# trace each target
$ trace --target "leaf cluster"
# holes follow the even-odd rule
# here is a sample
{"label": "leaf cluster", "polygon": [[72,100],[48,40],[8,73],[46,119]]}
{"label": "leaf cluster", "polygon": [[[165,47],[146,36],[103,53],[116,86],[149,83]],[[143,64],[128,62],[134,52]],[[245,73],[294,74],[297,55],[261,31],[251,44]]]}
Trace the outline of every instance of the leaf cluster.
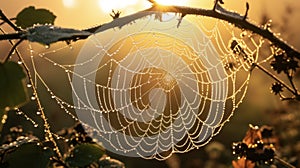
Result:
{"label": "leaf cluster", "polygon": [[41,140],[35,136],[30,132],[25,133],[22,127],[20,126],[10,128],[10,132],[4,137],[4,141],[0,149],[0,168],[13,168],[24,167],[36,168],[59,167],[73,168],[82,167],[88,167],[92,166],[97,167],[110,167],[123,168],[125,167],[123,163],[117,160],[113,159],[109,157],[105,154],[105,149],[86,134],[81,124],[76,124],[75,126],[61,130],[58,134],[63,134],[61,144],[60,142],[61,148],[65,148],[64,157],[59,159],[55,153],[54,149],[54,144],[50,141]]}
{"label": "leaf cluster", "polygon": [[269,165],[273,163],[275,158],[275,148],[276,138],[271,127],[267,126],[262,126],[261,128],[250,126],[250,127],[245,136],[242,142],[233,143],[232,147],[233,153],[238,159],[238,161],[234,161],[233,164],[234,167],[239,167],[239,165],[241,165],[245,164],[250,165],[249,168],[253,167],[254,168],[256,166],[254,165],[259,165],[264,164]]}
{"label": "leaf cluster", "polygon": [[288,74],[292,71],[293,72],[297,72],[295,71],[299,68],[298,61],[294,59],[296,58],[290,57],[286,57],[288,56],[284,53],[279,53],[281,54],[276,54],[274,55],[274,59],[270,64],[274,71],[276,71],[279,75],[282,72],[286,73],[284,74]]}

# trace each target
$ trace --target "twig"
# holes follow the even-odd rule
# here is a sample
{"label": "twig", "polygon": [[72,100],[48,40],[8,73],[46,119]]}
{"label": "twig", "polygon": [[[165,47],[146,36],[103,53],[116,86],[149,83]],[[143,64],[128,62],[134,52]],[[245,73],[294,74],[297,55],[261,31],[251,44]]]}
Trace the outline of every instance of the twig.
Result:
{"label": "twig", "polygon": [[[48,137],[45,137],[45,139],[50,141],[54,144],[56,153],[59,158],[62,158],[62,156],[60,152],[56,142],[53,137],[53,135],[50,129],[50,126],[47,120],[47,118],[43,109],[38,95],[37,92],[35,84],[33,81],[30,71],[23,58],[17,49],[15,49],[17,55],[20,61],[21,61],[28,78],[29,81],[32,87],[32,90],[34,95],[36,99],[37,105],[41,113],[41,117],[44,123],[44,126],[46,131],[48,135]],[[10,39],[9,41],[12,46],[16,46],[15,45]],[[5,34],[5,32],[4,30],[0,28],[0,31]]]}
{"label": "twig", "polygon": [[293,76],[289,74],[287,74],[287,76],[291,85],[295,92],[297,92],[297,89],[295,85],[293,80]]}
{"label": "twig", "polygon": [[221,0],[215,0],[214,7],[213,8],[214,12],[216,9],[219,4],[219,3],[223,4],[225,3]]}
{"label": "twig", "polygon": [[248,13],[250,6],[249,8],[249,4],[250,3],[246,2],[246,10],[243,20],[246,20],[248,15]]}
{"label": "twig", "polygon": [[25,32],[16,32],[18,33],[3,34],[0,35],[0,41],[3,40],[9,40],[18,39],[22,38],[23,34],[25,34]]}
{"label": "twig", "polygon": [[16,31],[21,31],[21,29],[17,27],[14,23],[12,23],[10,19],[8,19],[4,13],[3,14],[2,10],[0,10],[0,19],[1,19],[9,25]]}
{"label": "twig", "polygon": [[213,7],[213,11],[215,11],[218,4],[218,0],[215,0],[214,6]]}
{"label": "twig", "polygon": [[279,163],[287,168],[296,168],[296,167],[285,161],[277,156],[276,156],[273,158],[279,162]]}
{"label": "twig", "polygon": [[58,158],[62,158],[62,156],[60,152],[57,144],[53,137],[53,133],[51,132],[49,122],[48,124],[47,118],[43,109],[40,99],[38,95],[37,89],[34,82],[29,69],[27,65],[25,63],[24,59],[19,55],[18,55],[26,72],[30,83],[32,87],[33,94],[35,97],[38,108],[40,110],[41,114],[42,115],[40,115],[44,123],[45,133],[46,131],[45,137],[46,141],[50,141],[55,145],[54,150],[58,157]]}
{"label": "twig", "polygon": [[120,17],[121,12],[119,11],[115,12],[113,9],[112,12],[110,15],[113,19],[116,19]]}
{"label": "twig", "polygon": [[[278,47],[285,51],[288,55],[288,57],[294,57],[300,60],[300,52],[295,49],[284,41],[278,37],[268,29],[263,28],[265,27],[258,26],[244,19],[244,16],[238,15],[237,13],[231,12],[217,5],[216,8],[211,10],[207,9],[195,8],[179,6],[168,6],[160,5],[156,3],[153,3],[153,6],[143,11],[138,12],[134,14],[123,17],[118,18],[108,23],[84,30],[93,33],[101,32],[105,30],[110,29],[117,27],[121,28],[123,26],[133,22],[136,20],[146,16],[154,14],[158,12],[168,12],[179,13],[189,15],[198,15],[203,16],[210,17],[226,21],[233,24],[241,29],[248,30],[259,35],[268,40]],[[19,39],[26,34],[23,31],[23,33],[11,35],[0,35],[0,40],[13,39]],[[67,39],[63,40],[77,40],[77,36]],[[79,39],[84,39],[88,37],[83,37]]]}
{"label": "twig", "polygon": [[[6,23],[8,23],[4,21],[0,23],[0,27],[1,26]],[[16,18],[12,18],[8,20],[11,20],[9,21],[16,20]]]}
{"label": "twig", "polygon": [[297,90],[294,91],[291,87],[286,84],[281,80],[277,78],[277,77],[261,66],[259,64],[253,63],[253,66],[256,67],[272,78],[278,82],[289,91],[294,95],[296,96],[298,95]]}
{"label": "twig", "polygon": [[13,44],[13,46],[10,51],[6,58],[5,58],[4,62],[7,62],[13,53],[16,49],[16,48],[19,44],[25,40],[24,38],[21,38],[17,43]]}
{"label": "twig", "polygon": [[[227,11],[226,13],[222,12],[218,12],[218,10],[211,10],[198,8],[194,8],[178,6],[167,6],[157,5],[152,7],[145,11],[167,12],[182,13],[184,13],[188,15],[198,15],[210,17],[226,21],[233,24],[238,27],[242,29],[248,30],[261,36],[273,43],[276,46],[286,51],[289,57],[295,57],[300,60],[300,53],[295,49],[284,41],[279,38],[273,33],[268,29],[264,29],[263,27],[260,27],[243,19],[245,17],[241,16],[239,17],[233,12]],[[222,9],[226,11],[226,10],[222,8]],[[232,15],[229,14],[231,13]]]}
{"label": "twig", "polygon": [[[18,50],[16,49],[15,48],[16,53],[18,56],[19,58],[20,56],[20,54]],[[13,45],[14,47],[14,42],[13,44],[12,40],[8,40],[12,47]],[[0,30],[3,34],[7,34],[6,33],[1,27]]]}
{"label": "twig", "polygon": [[19,59],[24,63],[22,64],[26,72],[30,83],[32,87],[33,95],[35,96],[37,105],[41,113],[41,117],[44,123],[44,126],[46,134],[45,139],[52,142],[53,143],[55,147],[54,149],[56,153],[59,158],[62,158],[62,156],[60,152],[56,142],[53,137],[53,135],[50,129],[50,126],[47,120],[47,118],[44,111],[39,97],[38,94],[35,84],[33,81],[30,71],[28,67],[25,63],[23,58],[19,55]]}
{"label": "twig", "polygon": [[135,14],[128,15],[123,17],[117,18],[112,21],[95,27],[87,29],[82,30],[85,31],[87,31],[91,33],[97,33],[105,31],[110,29],[117,28],[121,28],[126,25],[132,23],[137,20],[145,17],[151,15],[156,14],[160,11],[151,11],[151,8],[149,8],[149,9],[135,13]]}

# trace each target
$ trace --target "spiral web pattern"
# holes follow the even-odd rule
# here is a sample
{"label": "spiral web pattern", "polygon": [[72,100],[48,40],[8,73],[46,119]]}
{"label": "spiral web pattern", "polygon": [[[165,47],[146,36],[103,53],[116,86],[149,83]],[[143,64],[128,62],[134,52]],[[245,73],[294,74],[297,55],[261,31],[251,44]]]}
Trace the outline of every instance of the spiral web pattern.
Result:
{"label": "spiral web pattern", "polygon": [[[134,157],[153,158],[163,160],[167,158],[173,153],[183,153],[200,147],[208,143],[212,137],[219,133],[224,124],[228,122],[234,111],[242,101],[246,92],[250,75],[251,64],[257,60],[258,51],[262,42],[251,39],[252,48],[246,45],[243,40],[235,36],[231,26],[221,21],[191,16],[185,17],[177,29],[178,16],[163,13],[161,21],[156,20],[156,16],[147,17],[121,29],[109,30],[94,35],[84,44],[79,53],[74,63],[67,63],[58,59],[55,55],[69,52],[69,47],[66,47],[38,52],[30,47],[31,60],[36,86],[41,85],[46,88],[52,99],[69,115],[76,120],[81,121],[91,136],[101,142],[107,150],[122,155]],[[63,71],[64,78],[68,81],[70,90],[72,94],[73,103],[69,102],[58,93],[52,89],[49,83],[45,78],[36,62],[41,60],[50,63],[58,69]],[[239,44],[233,47],[227,42],[233,40]]]}
{"label": "spiral web pattern", "polygon": [[183,152],[206,144],[219,130],[236,107],[234,98],[239,91],[234,89],[235,82],[227,73],[222,59],[208,36],[203,33],[199,26],[187,20],[182,21],[180,27],[176,29],[177,21],[176,17],[165,15],[162,22],[158,22],[155,18],[151,17],[121,29],[97,34],[88,41],[82,49],[76,61],[83,62],[87,56],[98,58],[92,64],[74,68],[77,75],[73,75],[74,97],[74,101],[81,100],[77,105],[82,105],[88,108],[75,111],[78,117],[99,132],[97,136],[107,149],[116,153],[134,157],[139,156],[147,158],[155,157],[162,160],[175,152]]}

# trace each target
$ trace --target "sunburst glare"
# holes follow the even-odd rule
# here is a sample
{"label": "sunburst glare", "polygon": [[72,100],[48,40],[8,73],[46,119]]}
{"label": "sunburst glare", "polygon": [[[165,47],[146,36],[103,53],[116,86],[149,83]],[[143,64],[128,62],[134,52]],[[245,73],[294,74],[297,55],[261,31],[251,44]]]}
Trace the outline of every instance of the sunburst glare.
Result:
{"label": "sunburst glare", "polygon": [[70,8],[75,7],[76,4],[75,0],[63,0],[62,2],[65,7]]}
{"label": "sunburst glare", "polygon": [[163,5],[178,5],[182,6],[186,5],[188,0],[156,0],[157,3]]}
{"label": "sunburst glare", "polygon": [[98,2],[99,6],[103,12],[108,13],[109,13],[113,10],[111,9],[123,9],[127,7],[132,6],[136,4],[138,0],[112,0],[114,1],[108,0],[99,0]]}

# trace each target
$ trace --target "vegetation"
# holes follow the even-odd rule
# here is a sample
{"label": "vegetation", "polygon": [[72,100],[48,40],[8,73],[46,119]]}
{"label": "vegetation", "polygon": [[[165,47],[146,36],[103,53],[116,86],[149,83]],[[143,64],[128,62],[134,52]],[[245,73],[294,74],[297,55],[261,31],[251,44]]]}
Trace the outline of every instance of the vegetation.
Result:
{"label": "vegetation", "polygon": [[[0,150],[0,168],[9,167],[34,167],[38,168],[49,167],[125,167],[123,163],[108,156],[104,148],[87,135],[80,123],[76,123],[73,127],[63,129],[57,133],[52,133],[44,111],[41,105],[39,95],[31,76],[29,68],[24,65],[17,49],[18,45],[24,41],[36,42],[46,46],[59,41],[64,41],[68,44],[88,37],[94,33],[98,32],[102,25],[83,30],[64,28],[54,26],[56,16],[46,9],[37,9],[33,6],[23,9],[15,18],[8,18],[0,9],[0,26],[7,24],[14,30],[10,33],[6,33],[1,29],[0,40],[5,40],[11,42],[11,49],[9,53],[0,64],[0,117],[2,121],[0,125],[0,133],[7,119],[8,113],[17,109],[27,103],[30,99],[36,102],[41,116],[46,134],[42,137],[38,137],[31,132],[24,132],[22,127],[11,127],[6,135],[2,134],[3,141]],[[297,131],[300,125],[299,105],[300,95],[295,80],[299,80],[299,68],[300,53],[272,32],[270,25],[256,25],[248,21],[249,3],[246,4],[247,9],[243,15],[228,11],[222,7],[223,1],[217,0],[211,10],[176,6],[164,6],[149,0],[152,4],[151,8],[144,10],[150,13],[154,11],[159,12],[170,12],[179,13],[182,20],[187,15],[199,15],[223,20],[233,24],[238,28],[249,31],[262,37],[270,42],[270,47],[275,51],[269,63],[269,69],[253,62],[252,67],[259,70],[274,80],[270,90],[283,101],[283,109],[278,111],[266,112],[266,115],[272,116],[277,115],[272,122],[272,126],[251,126],[244,139],[240,142],[234,142],[232,148],[236,159],[232,163],[233,167],[240,168],[275,165],[279,167],[300,167],[300,135]],[[221,145],[211,143],[206,149],[209,156],[209,160],[222,166],[229,164],[221,158],[231,159]],[[145,16],[138,13],[120,18],[120,12],[113,11],[111,15],[113,21],[105,24],[110,28],[121,27]],[[237,41],[232,41],[229,48],[236,54],[243,55],[243,49]],[[13,56],[17,56],[20,62],[12,61]],[[30,92],[34,93],[32,97],[28,96]],[[28,92],[28,88],[33,89]],[[216,156],[215,151],[219,151]],[[58,143],[57,139],[61,139]]]}

